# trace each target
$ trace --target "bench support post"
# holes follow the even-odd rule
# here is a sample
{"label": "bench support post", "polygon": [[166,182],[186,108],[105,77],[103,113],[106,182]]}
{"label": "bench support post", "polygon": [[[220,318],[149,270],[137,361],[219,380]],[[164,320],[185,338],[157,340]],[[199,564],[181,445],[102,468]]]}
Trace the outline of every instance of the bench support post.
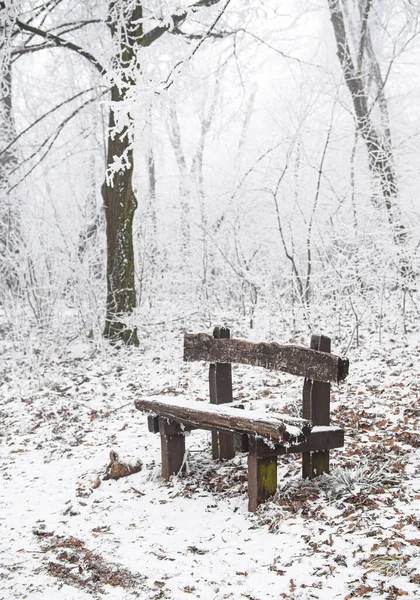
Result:
{"label": "bench support post", "polygon": [[[305,379],[303,390],[303,418],[311,420],[314,426],[330,426],[330,384],[309,379]],[[302,478],[313,478],[325,473],[329,473],[329,450],[323,450],[314,452],[306,452],[302,454]],[[312,335],[310,349],[331,353],[331,339],[326,336],[320,335]]]}
{"label": "bench support post", "polygon": [[[231,363],[210,364],[209,370],[210,404],[220,404],[231,403],[233,399]],[[212,434],[212,453],[213,459],[229,459],[235,457],[235,438],[234,434],[224,432],[214,431]],[[222,327],[223,328],[215,327],[213,334],[213,338],[230,338],[230,329]]]}
{"label": "bench support post", "polygon": [[178,423],[168,421],[167,419],[159,417],[159,430],[161,438],[162,478],[167,480],[173,475],[175,475],[186,469],[185,460],[185,437],[184,432]]}
{"label": "bench support post", "polygon": [[272,453],[274,451],[261,441],[251,437],[249,440],[250,451],[248,457],[248,493],[249,497],[248,510],[255,513],[259,504],[263,502],[273,495],[274,495],[277,489],[277,455]]}

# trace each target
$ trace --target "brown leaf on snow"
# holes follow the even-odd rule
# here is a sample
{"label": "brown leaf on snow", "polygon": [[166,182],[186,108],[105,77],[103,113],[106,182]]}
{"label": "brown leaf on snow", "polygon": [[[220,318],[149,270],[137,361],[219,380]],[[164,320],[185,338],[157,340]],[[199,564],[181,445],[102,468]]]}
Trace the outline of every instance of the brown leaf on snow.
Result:
{"label": "brown leaf on snow", "polygon": [[395,586],[391,586],[388,590],[389,594],[387,598],[389,599],[387,600],[393,600],[399,597],[408,595],[408,592],[405,591]]}
{"label": "brown leaf on snow", "polygon": [[207,553],[208,551],[209,550],[200,549],[195,546],[189,546],[188,545],[187,550],[195,554],[203,555]]}
{"label": "brown leaf on snow", "polygon": [[276,574],[280,576],[284,576],[285,575],[285,571],[281,569],[277,568],[277,566],[275,565],[270,565],[269,567],[269,571],[275,572]]}
{"label": "brown leaf on snow", "polygon": [[40,537],[50,537],[54,535],[54,533],[52,532],[47,531],[43,529],[39,528],[40,529],[33,529],[32,532],[35,536]]}
{"label": "brown leaf on snow", "polygon": [[106,473],[102,480],[116,479],[114,480],[139,472],[142,468],[142,462],[139,460],[134,464],[131,465],[127,463],[120,461],[118,455],[115,451],[110,451],[110,462],[106,470]]}
{"label": "brown leaf on snow", "polygon": [[371,586],[361,585],[345,597],[345,600],[350,600],[355,597],[361,597],[374,590]]}
{"label": "brown leaf on snow", "polygon": [[415,519],[417,518],[412,515],[409,515],[407,519],[407,524],[409,525],[413,525],[419,529],[420,531],[420,519]]}
{"label": "brown leaf on snow", "polygon": [[416,546],[420,546],[420,538],[415,538],[417,539],[407,539],[407,542],[411,544],[412,545]]}

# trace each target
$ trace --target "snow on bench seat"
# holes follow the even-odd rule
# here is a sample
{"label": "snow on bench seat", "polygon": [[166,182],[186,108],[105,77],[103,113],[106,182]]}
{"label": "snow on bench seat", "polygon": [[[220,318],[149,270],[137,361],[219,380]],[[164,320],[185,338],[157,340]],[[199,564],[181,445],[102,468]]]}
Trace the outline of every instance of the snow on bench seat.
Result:
{"label": "snow on bench seat", "polygon": [[312,424],[307,420],[294,418],[289,415],[277,413],[269,413],[259,410],[244,410],[228,405],[215,405],[173,397],[150,396],[146,398],[141,398],[135,401],[135,405],[138,410],[150,412],[177,422],[204,429],[219,430],[255,435],[270,439],[277,444],[286,442],[293,443],[305,441],[311,432]]}

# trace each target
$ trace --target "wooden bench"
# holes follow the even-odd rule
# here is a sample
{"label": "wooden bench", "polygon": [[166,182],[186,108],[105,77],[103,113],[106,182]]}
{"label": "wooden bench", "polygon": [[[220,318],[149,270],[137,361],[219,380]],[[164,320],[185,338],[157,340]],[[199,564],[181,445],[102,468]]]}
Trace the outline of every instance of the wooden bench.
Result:
{"label": "wooden bench", "polygon": [[[258,505],[277,491],[277,456],[289,453],[302,453],[302,474],[304,478],[311,478],[329,472],[329,450],[344,446],[344,430],[330,425],[330,383],[343,381],[347,377],[349,365],[348,360],[332,354],[330,339],[325,336],[312,336],[310,348],[293,345],[280,345],[276,343],[255,343],[231,338],[228,328],[215,328],[213,337],[207,334],[184,334],[184,361],[210,361],[209,377],[210,403],[158,396],[138,399],[134,402],[137,409],[151,413],[148,418],[149,430],[161,435],[162,477],[166,479],[185,470],[185,433],[195,429],[206,429],[212,431],[212,450],[214,459],[228,459],[235,456],[235,451],[248,451],[248,477],[249,511],[255,511]],[[231,363],[248,364],[286,372],[305,377],[303,388],[302,418],[294,418],[289,415],[257,410],[244,410],[245,406],[232,405],[233,400]]]}

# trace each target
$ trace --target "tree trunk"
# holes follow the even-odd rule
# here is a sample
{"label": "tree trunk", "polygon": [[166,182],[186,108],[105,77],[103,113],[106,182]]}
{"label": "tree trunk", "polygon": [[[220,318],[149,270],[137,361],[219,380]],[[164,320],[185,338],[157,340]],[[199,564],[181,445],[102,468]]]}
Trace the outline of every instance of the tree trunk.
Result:
{"label": "tree trunk", "polygon": [[127,316],[133,312],[136,306],[135,272],[133,238],[133,221],[137,203],[132,185],[132,179],[134,170],[132,144],[126,128],[120,132],[116,131],[114,107],[125,100],[126,90],[134,83],[130,78],[130,68],[137,69],[136,56],[136,48],[143,33],[142,26],[142,5],[138,2],[125,15],[124,30],[118,22],[120,6],[118,0],[111,0],[108,23],[114,43],[118,45],[115,61],[123,82],[111,87],[111,106],[109,120],[107,167],[109,171],[116,160],[124,158],[124,167],[105,179],[102,189],[106,219],[107,249],[107,294],[104,336],[113,341],[121,340],[128,344],[135,345],[139,344],[136,328],[127,325]]}
{"label": "tree trunk", "polygon": [[[132,185],[133,165],[132,141],[128,134],[129,127],[125,127],[122,131],[116,131],[114,112],[119,103],[126,100],[127,91],[136,84],[136,75],[140,70],[137,53],[141,47],[150,46],[172,27],[182,24],[188,16],[189,10],[172,15],[171,24],[158,25],[143,35],[143,13],[141,0],[109,0],[108,24],[116,50],[114,59],[117,81],[111,89],[111,111],[109,121],[109,130],[107,166],[109,171],[115,161],[121,159],[125,166],[104,183],[102,190],[105,206],[107,229],[107,302],[104,335],[112,340],[122,340],[126,343],[138,345],[137,329],[127,325],[126,316],[131,314],[136,306],[134,255],[132,233],[134,216],[137,204]],[[220,0],[199,0],[196,4],[189,7],[197,8],[215,5]],[[184,232],[185,244],[189,246],[189,228]],[[126,118],[132,119],[129,113]],[[186,211],[187,204],[183,204]]]}
{"label": "tree trunk", "polygon": [[[139,345],[136,329],[130,329],[125,321],[126,315],[132,313],[136,305],[134,257],[133,238],[132,234],[134,214],[137,207],[137,203],[132,186],[133,164],[132,150],[130,149],[128,136],[112,136],[110,132],[108,140],[108,151],[107,164],[109,168],[115,157],[121,157],[125,151],[130,165],[114,174],[112,184],[108,181],[103,184],[102,192],[105,208],[107,244],[107,287],[106,318],[104,336],[114,341],[121,339],[128,344]],[[111,102],[117,102],[123,99],[117,87],[113,86],[111,93]],[[113,109],[111,109],[109,120],[109,128],[111,133],[115,125]]]}

